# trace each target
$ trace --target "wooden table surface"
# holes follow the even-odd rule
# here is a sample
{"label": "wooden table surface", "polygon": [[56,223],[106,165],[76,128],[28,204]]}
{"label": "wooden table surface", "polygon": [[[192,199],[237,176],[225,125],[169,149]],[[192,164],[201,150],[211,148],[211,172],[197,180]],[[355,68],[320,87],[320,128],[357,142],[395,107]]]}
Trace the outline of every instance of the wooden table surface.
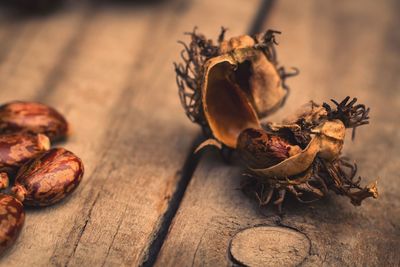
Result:
{"label": "wooden table surface", "polygon": [[[400,156],[400,33],[399,0],[308,1],[224,0],[164,0],[135,3],[108,1],[72,1],[46,15],[30,16],[17,14],[0,5],[0,103],[15,100],[39,101],[55,107],[65,115],[72,125],[74,135],[63,145],[84,159],[86,170],[84,180],[71,197],[56,205],[42,209],[28,209],[24,228],[16,243],[0,260],[0,266],[211,266],[243,265],[254,266],[400,266]],[[299,67],[301,74],[290,80],[291,94],[284,108],[270,119],[276,120],[311,99],[320,102],[351,95],[371,107],[371,125],[359,129],[355,142],[346,141],[344,153],[356,160],[365,185],[379,177],[380,199],[365,201],[361,207],[353,207],[347,199],[331,194],[325,199],[310,206],[290,201],[284,203],[285,215],[280,220],[272,207],[262,208],[237,190],[241,179],[241,170],[223,162],[215,150],[207,148],[199,158],[192,156],[193,147],[199,142],[200,129],[186,118],[179,102],[172,63],[178,59],[181,48],[175,41],[187,38],[181,34],[195,25],[208,36],[217,37],[221,24],[229,28],[228,36],[271,28],[280,30],[278,53],[281,64]]]}

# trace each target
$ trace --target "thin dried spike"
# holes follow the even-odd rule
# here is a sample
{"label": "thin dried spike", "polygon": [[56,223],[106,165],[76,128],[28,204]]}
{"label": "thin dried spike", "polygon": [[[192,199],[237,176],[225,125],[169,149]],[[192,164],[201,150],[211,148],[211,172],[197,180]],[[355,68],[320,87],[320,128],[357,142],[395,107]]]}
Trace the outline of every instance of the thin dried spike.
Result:
{"label": "thin dried spike", "polygon": [[270,186],[267,196],[264,202],[264,205],[267,205],[270,201],[272,198],[273,192],[274,190],[272,186]]}
{"label": "thin dried spike", "polygon": [[330,100],[337,106],[341,105],[336,101],[337,100],[332,99]]}
{"label": "thin dried spike", "polygon": [[281,205],[283,202],[286,194],[286,190],[284,189],[280,189],[278,192],[279,197],[278,198],[278,199],[274,201],[274,204],[277,205]]}
{"label": "thin dried spike", "polygon": [[283,70],[281,78],[282,77],[286,78],[296,76],[300,73],[300,70],[299,69],[295,67],[291,67],[291,70],[292,68],[293,72],[286,72],[284,68],[283,67],[279,68]]}
{"label": "thin dried spike", "polygon": [[[350,107],[351,107],[357,102],[357,98],[353,98],[351,102],[346,105]],[[364,105],[360,105],[358,106],[363,106],[364,108]]]}
{"label": "thin dried spike", "polygon": [[320,198],[322,198],[324,195],[324,193],[319,189],[311,185],[307,182],[302,184],[296,185],[295,184],[295,188],[298,190],[310,193],[314,196]]}
{"label": "thin dried spike", "polygon": [[229,29],[222,26],[221,27],[221,31],[218,37],[218,43],[222,43],[224,41],[225,37],[225,34],[227,31]]}
{"label": "thin dried spike", "polygon": [[[339,168],[343,174],[344,177],[346,173],[343,169],[343,167],[350,169],[350,175],[348,176],[346,176],[349,181],[353,181],[358,169],[357,165],[355,162],[351,163],[350,164],[349,159],[342,157],[337,162],[337,163],[339,166]],[[355,184],[358,184],[358,182],[355,182]]]}
{"label": "thin dried spike", "polygon": [[329,103],[328,105],[325,101],[322,105],[327,111],[328,114],[331,113],[332,109],[329,105]]}
{"label": "thin dried spike", "polygon": [[314,202],[320,199],[316,198],[311,200],[304,200],[300,197],[303,195],[301,192],[297,192],[295,188],[290,186],[291,187],[287,187],[287,190],[290,192],[295,196],[296,200],[302,203],[306,203],[306,204]]}
{"label": "thin dried spike", "polygon": [[295,186],[290,186],[292,185],[288,186],[287,187],[286,189],[296,197],[298,197],[302,195],[302,193],[297,191],[294,187]]}
{"label": "thin dried spike", "polygon": [[296,197],[296,198],[300,203],[309,204],[317,201],[321,199],[320,198],[314,197],[313,199],[307,200],[302,199],[300,195],[299,197]]}
{"label": "thin dried spike", "polygon": [[328,192],[328,188],[325,182],[318,174],[314,174],[314,178],[317,179],[317,180],[321,185],[324,193],[327,194]]}
{"label": "thin dried spike", "polygon": [[347,103],[350,98],[350,96],[347,96],[340,104],[341,108],[342,107],[346,106]]}
{"label": "thin dried spike", "polygon": [[257,199],[259,203],[259,207],[260,206],[264,205],[262,204],[263,202],[258,192],[255,191],[254,194]]}
{"label": "thin dried spike", "polygon": [[264,200],[264,192],[265,186],[266,185],[262,184],[261,185],[260,195],[258,192],[255,192],[255,194],[259,202],[259,206],[263,206],[269,203],[267,202],[269,201]]}
{"label": "thin dried spike", "polygon": [[264,42],[268,44],[268,43],[272,43],[276,45],[278,45],[278,42],[276,41],[275,34],[281,34],[281,32],[280,31],[272,30],[267,30],[267,31],[264,35]]}
{"label": "thin dried spike", "polygon": [[354,163],[347,162],[349,161],[348,157],[347,159],[345,158],[341,158],[340,161],[344,166],[346,166],[352,170],[352,176],[355,176],[356,172],[357,174],[358,167],[355,161],[352,162]]}
{"label": "thin dried spike", "polygon": [[[339,119],[345,124],[346,128],[354,128],[358,127],[362,125],[368,124],[369,115],[369,108],[366,108],[364,104],[359,104],[355,105],[357,98],[353,98],[349,103],[350,97],[348,96],[339,103],[335,100],[331,99],[332,102],[337,106],[334,110],[326,103],[323,104],[323,106],[327,111],[329,119]],[[353,130],[352,136],[353,140],[355,136],[355,131]]]}
{"label": "thin dried spike", "polygon": [[[179,41],[176,42],[182,45],[183,45],[184,49],[185,50],[182,50],[180,54],[181,54],[181,56],[186,52],[190,52],[191,50],[185,42],[179,40]],[[185,59],[184,57],[183,59]]]}
{"label": "thin dried spike", "polygon": [[341,188],[343,184],[341,179],[340,178],[337,173],[337,171],[334,165],[328,163],[327,165],[327,169],[329,174],[334,181],[337,187]]}

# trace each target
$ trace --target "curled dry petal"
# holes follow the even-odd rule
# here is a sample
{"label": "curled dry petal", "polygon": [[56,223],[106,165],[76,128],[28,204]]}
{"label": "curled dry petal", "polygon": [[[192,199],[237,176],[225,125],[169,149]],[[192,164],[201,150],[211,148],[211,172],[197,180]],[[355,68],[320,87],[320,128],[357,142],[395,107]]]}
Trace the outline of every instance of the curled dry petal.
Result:
{"label": "curled dry petal", "polygon": [[24,204],[32,206],[46,206],[51,205],[61,200],[73,192],[79,184],[84,172],[84,167],[82,161],[75,155],[71,152],[62,148],[54,148],[31,160],[23,165],[18,173],[15,182],[15,186],[11,189],[14,193]]}
{"label": "curled dry petal", "polygon": [[23,226],[25,218],[25,213],[21,202],[15,198],[9,195],[4,194],[0,194],[0,254],[1,254],[14,243],[18,236]]}
{"label": "curled dry petal", "polygon": [[378,195],[377,182],[375,182],[360,190],[356,192],[349,193],[349,196],[351,200],[351,203],[356,206],[360,206],[363,200],[369,197],[378,198]]}
{"label": "curled dry petal", "polygon": [[345,136],[345,127],[342,121],[338,120],[331,121],[327,121],[312,131],[315,133],[319,134],[321,143],[320,146],[319,156],[326,160],[331,161],[339,157],[343,147]]}
{"label": "curled dry petal", "polygon": [[46,105],[40,103],[16,101],[17,102],[11,102],[0,106],[0,133],[5,133],[26,132],[38,134],[44,134],[48,136],[51,141],[56,141],[66,137],[68,132],[68,123],[62,115],[54,109]]}

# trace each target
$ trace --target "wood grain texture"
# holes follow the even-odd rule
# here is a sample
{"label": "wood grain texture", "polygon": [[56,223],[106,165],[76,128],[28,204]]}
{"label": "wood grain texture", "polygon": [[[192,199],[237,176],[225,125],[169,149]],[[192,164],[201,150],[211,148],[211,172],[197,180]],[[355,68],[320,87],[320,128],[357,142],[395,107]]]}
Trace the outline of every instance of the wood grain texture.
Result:
{"label": "wood grain texture", "polygon": [[236,264],[230,258],[228,246],[234,236],[243,229],[261,225],[282,225],[291,227],[305,234],[311,240],[311,249],[302,266],[398,266],[400,262],[400,198],[398,192],[400,188],[398,169],[400,165],[399,151],[400,81],[399,75],[400,33],[397,29],[400,22],[397,13],[399,6],[398,1],[311,1],[281,1],[277,2],[265,27],[280,30],[284,33],[279,39],[278,56],[283,64],[300,68],[301,75],[288,82],[293,89],[285,108],[271,118],[277,120],[303,103],[313,99],[319,102],[335,98],[341,99],[348,95],[358,97],[359,101],[371,106],[371,125],[358,129],[355,143],[347,140],[344,153],[357,161],[360,175],[364,177],[365,184],[379,177],[380,199],[365,201],[361,207],[353,207],[348,199],[332,194],[322,201],[311,205],[300,204],[291,199],[285,200],[284,207],[286,214],[282,220],[277,217],[273,208],[259,208],[257,204],[243,195],[238,189],[241,179],[241,168],[225,165],[214,150],[204,153],[188,187],[180,207],[161,250],[156,266],[223,266]]}
{"label": "wood grain texture", "polygon": [[[241,7],[232,6],[230,1],[158,1],[152,4],[105,4],[95,8],[91,6],[74,9],[40,20],[37,26],[29,23],[27,32],[34,31],[34,43],[22,45],[30,40],[27,36],[19,36],[1,64],[0,84],[7,84],[0,92],[1,102],[13,99],[37,100],[55,107],[71,122],[73,134],[67,143],[61,144],[81,157],[85,165],[86,172],[80,187],[65,201],[45,209],[28,210],[25,226],[16,244],[0,261],[2,266],[137,266],[147,260],[152,243],[157,236],[182,176],[182,169],[198,130],[187,120],[179,103],[172,64],[182,48],[175,42],[185,37],[181,33],[192,29],[197,24],[205,34],[217,36],[220,25],[229,24],[232,34],[238,34],[246,30],[259,4],[260,0],[240,1]],[[21,58],[17,60],[17,55],[23,52]]]}
{"label": "wood grain texture", "polygon": [[18,99],[25,100],[34,99],[36,95],[42,90],[47,87],[48,80],[52,78],[52,72],[57,71],[63,63],[63,58],[79,37],[82,32],[86,20],[90,17],[85,14],[88,8],[71,6],[61,10],[53,14],[49,14],[45,16],[36,16],[8,15],[3,26],[7,31],[2,41],[3,46],[0,49],[0,78],[2,85],[0,92],[0,98],[3,102]]}

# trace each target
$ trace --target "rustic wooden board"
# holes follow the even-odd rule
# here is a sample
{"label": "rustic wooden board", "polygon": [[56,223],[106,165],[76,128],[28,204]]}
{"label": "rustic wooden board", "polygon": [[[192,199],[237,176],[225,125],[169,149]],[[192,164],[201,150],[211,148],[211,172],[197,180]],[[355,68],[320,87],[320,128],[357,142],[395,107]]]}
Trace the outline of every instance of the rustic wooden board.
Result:
{"label": "rustic wooden board", "polygon": [[73,47],[82,32],[82,26],[89,16],[85,16],[86,8],[69,7],[59,11],[55,14],[50,14],[46,16],[25,16],[14,14],[14,17],[10,14],[1,17],[4,21],[0,29],[5,32],[0,36],[2,45],[0,49],[0,77],[2,88],[0,91],[0,98],[3,102],[18,99],[35,99],[37,94],[42,90],[47,87],[48,80],[53,78],[52,73],[63,67],[63,61],[62,57],[68,56],[69,48]]}
{"label": "rustic wooden board", "polygon": [[6,266],[132,266],[140,265],[156,253],[157,241],[166,219],[170,214],[171,201],[179,190],[184,164],[198,131],[186,118],[179,103],[172,65],[181,48],[176,41],[196,24],[207,34],[217,36],[220,25],[229,24],[232,34],[244,32],[249,25],[261,1],[257,0],[237,2],[240,8],[229,1],[198,0],[194,1],[158,1],[152,4],[105,4],[98,7],[88,6],[70,7],[66,10],[46,17],[31,18],[34,22],[21,21],[15,27],[23,32],[16,37],[0,64],[1,102],[17,99],[36,100],[50,104],[66,115],[73,128],[73,135],[64,145],[82,158],[87,169],[84,180],[76,192],[68,200],[47,209],[28,209],[25,227],[15,246],[1,258],[0,264]]}
{"label": "rustic wooden board", "polygon": [[[238,189],[241,178],[241,169],[224,164],[216,152],[210,150],[204,153],[190,183],[158,257],[156,266],[222,266],[239,264],[261,266],[297,265],[310,266],[398,266],[400,262],[400,188],[398,169],[400,165],[399,151],[400,81],[399,74],[400,39],[398,9],[399,1],[309,1],[277,1],[270,18],[264,27],[283,31],[278,50],[281,62],[299,67],[302,75],[290,81],[292,92],[284,112],[280,111],[273,119],[278,119],[308,100],[327,101],[331,98],[343,98],[347,95],[357,96],[360,101],[372,107],[371,125],[359,130],[355,142],[347,141],[345,153],[357,161],[365,184],[379,177],[380,200],[366,200],[361,207],[353,207],[347,199],[332,194],[324,200],[311,205],[300,204],[292,200],[285,201],[284,207],[286,214],[281,221],[275,214],[273,208],[259,208],[257,204],[243,195]],[[273,226],[280,225],[275,232],[284,231],[283,241],[273,236],[268,236],[260,225]],[[311,245],[306,257],[299,262],[297,258],[308,245]],[[299,233],[300,237],[289,235],[294,229]],[[310,242],[304,241],[300,234],[305,235]],[[271,239],[276,245],[264,244]],[[267,259],[263,263],[257,259]]]}

